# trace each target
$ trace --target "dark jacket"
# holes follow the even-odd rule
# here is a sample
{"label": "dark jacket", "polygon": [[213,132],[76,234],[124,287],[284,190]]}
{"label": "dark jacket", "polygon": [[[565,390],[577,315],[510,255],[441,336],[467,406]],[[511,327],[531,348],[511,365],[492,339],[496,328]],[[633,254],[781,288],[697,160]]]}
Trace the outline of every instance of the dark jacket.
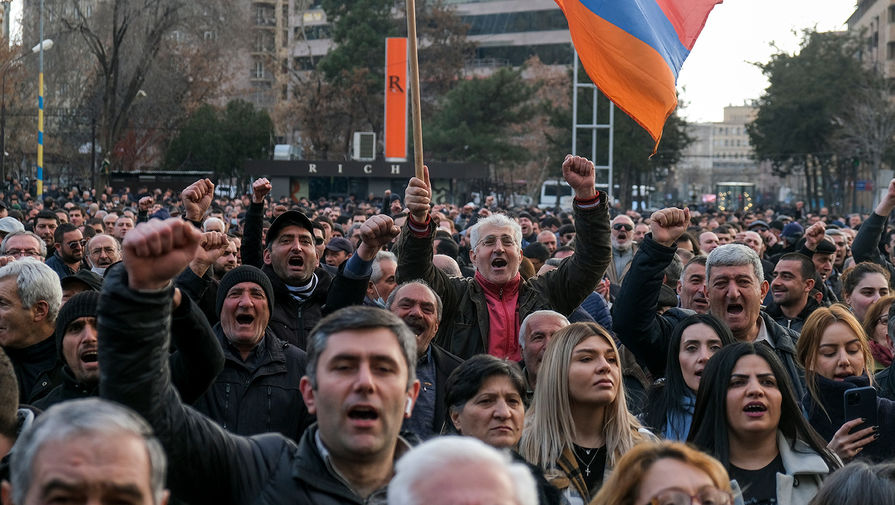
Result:
{"label": "dark jacket", "polygon": [[[101,396],[132,408],[147,420],[164,447],[169,463],[168,485],[173,495],[193,505],[284,504],[361,504],[365,502],[329,470],[316,445],[316,426],[306,430],[298,445],[277,433],[246,437],[230,434],[202,414],[183,406],[171,385],[165,349],[170,329],[172,289],[155,292],[139,292],[128,289],[125,269],[119,266],[113,268],[106,279],[99,308],[98,322],[100,367],[103,371],[100,384]],[[365,503],[384,503],[384,489],[380,491]],[[407,448],[399,438],[396,450]]]}
{"label": "dark jacket", "polygon": [[442,433],[447,418],[448,408],[445,402],[447,392],[446,387],[447,381],[450,374],[464,361],[453,354],[446,351],[437,345],[431,343],[432,356],[435,366],[436,375],[435,388],[436,392],[435,399],[435,408],[431,433],[436,435]]}
{"label": "dark jacket", "polygon": [[[172,312],[172,351],[169,356],[169,365],[171,370],[172,382],[184,403],[191,404],[213,384],[215,378],[224,367],[224,356],[211,328],[197,306],[187,297],[183,295],[180,306]],[[79,383],[73,375],[69,367],[64,365],[60,374],[62,382],[45,397],[33,403],[43,411],[56,404],[64,401],[99,396],[99,383],[89,384]]]}
{"label": "dark jacket", "polygon": [[806,305],[800,313],[791,319],[787,318],[783,313],[780,307],[774,303],[765,308],[767,313],[776,323],[788,329],[800,333],[805,321],[814,310],[821,306],[813,297],[808,296]]}
{"label": "dark jacket", "polygon": [[878,394],[880,397],[895,401],[895,373],[893,373],[893,366],[895,366],[895,360],[893,364],[877,373],[875,376],[876,386],[878,390]]}
{"label": "dark jacket", "polygon": [[304,431],[312,422],[299,389],[300,378],[305,374],[307,359],[304,351],[278,339],[268,330],[253,352],[254,363],[250,365],[243,361],[238,351],[226,338],[219,323],[214,328],[216,338],[224,352],[225,362],[224,367],[209,390],[195,402],[195,408],[217,422],[230,432],[242,435],[252,435],[276,431],[297,442]]}
{"label": "dark jacket", "polygon": [[[432,265],[434,233],[437,223],[430,219],[428,236],[424,238],[417,237],[406,223],[394,250],[398,257],[397,278],[399,283],[419,279],[425,280],[441,297],[444,309],[440,327],[435,338],[436,343],[464,360],[474,355],[487,352],[490,325],[488,308],[483,288],[474,278],[449,277]],[[600,204],[591,209],[575,208],[577,240],[576,254],[564,259],[559,268],[540,276],[533,277],[520,284],[517,304],[517,314],[519,322],[534,311],[548,309],[557,311],[567,316],[573,312],[596,286],[611,260],[608,213],[605,193],[600,193]]]}
{"label": "dark jacket", "polygon": [[13,366],[19,388],[19,398],[21,404],[32,404],[47,395],[57,386],[62,383],[62,364],[58,357],[57,349],[54,336],[50,335],[45,340],[24,348],[4,348]]}
{"label": "dark jacket", "polygon": [[[317,287],[307,300],[300,302],[293,297],[284,282],[277,276],[272,267],[263,263],[263,249],[261,240],[263,205],[252,203],[246,213],[243,239],[241,249],[243,264],[255,266],[262,269],[273,285],[275,302],[268,327],[276,337],[303,350],[307,349],[307,338],[311,330],[324,316],[338,308],[351,304],[344,299],[357,300],[355,304],[361,304],[368,285],[355,279],[338,279],[338,289],[332,290],[334,279],[324,268],[319,267],[315,270],[318,280]],[[338,302],[328,303],[329,294],[339,298]],[[344,269],[340,269],[337,278],[341,276]]]}
{"label": "dark jacket", "polygon": [[77,272],[62,261],[57,252],[53,252],[50,257],[45,260],[45,264],[48,266],[59,276],[60,280],[64,278],[75,274]]}
{"label": "dark jacket", "polygon": [[890,286],[895,286],[895,268],[880,252],[878,245],[886,226],[887,217],[881,216],[873,212],[861,225],[851,247],[853,258],[856,264],[867,260],[882,266],[888,270],[890,275]]}
{"label": "dark jacket", "polygon": [[[661,315],[656,313],[659,286],[662,282],[664,271],[676,249],[663,246],[646,236],[631,264],[613,308],[613,323],[615,332],[622,344],[632,351],[640,363],[648,368],[654,377],[664,376],[670,338],[677,323],[689,315],[678,309],[672,309]],[[767,313],[759,312],[767,331],[772,345],[793,383],[797,397],[801,397],[804,392],[804,374],[795,357],[795,343],[799,334],[778,325]]]}
{"label": "dark jacket", "polygon": [[[824,410],[820,409],[810,394],[805,394],[802,398],[802,405],[812,426],[827,442],[831,441],[836,431],[845,423],[844,402],[844,391],[858,387],[870,386],[868,376],[858,376],[848,377],[842,381],[835,381],[816,374],[816,383],[821,404]],[[895,452],[895,402],[885,398],[877,397],[877,419],[880,438],[866,445],[859,455],[863,458],[867,458],[875,462],[881,462],[892,457]]]}

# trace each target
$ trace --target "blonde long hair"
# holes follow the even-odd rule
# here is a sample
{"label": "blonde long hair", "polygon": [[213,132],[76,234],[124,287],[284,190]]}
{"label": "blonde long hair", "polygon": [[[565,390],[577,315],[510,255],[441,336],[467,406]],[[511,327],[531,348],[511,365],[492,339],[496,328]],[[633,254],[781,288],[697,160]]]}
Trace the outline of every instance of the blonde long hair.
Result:
{"label": "blonde long hair", "polygon": [[[569,374],[572,351],[583,341],[591,337],[598,336],[605,340],[618,356],[618,350],[612,337],[600,326],[594,323],[574,323],[556,332],[548,344],[538,375],[538,381],[531,407],[528,412],[519,448],[521,454],[526,460],[542,469],[549,478],[557,472],[556,462],[566,448],[572,449],[575,428],[571,410],[569,390]],[[639,431],[642,427],[638,420],[627,410],[623,384],[619,380],[615,399],[605,410],[603,430],[607,449],[607,466],[613,467],[625,453],[647,437]]]}

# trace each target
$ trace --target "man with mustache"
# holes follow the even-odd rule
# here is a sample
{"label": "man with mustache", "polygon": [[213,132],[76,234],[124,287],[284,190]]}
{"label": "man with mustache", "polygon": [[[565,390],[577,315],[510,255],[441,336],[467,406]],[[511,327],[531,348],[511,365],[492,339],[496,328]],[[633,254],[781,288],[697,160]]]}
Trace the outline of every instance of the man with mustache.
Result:
{"label": "man with mustache", "polygon": [[619,215],[614,218],[611,223],[612,260],[609,265],[607,273],[611,283],[615,285],[620,285],[622,279],[627,272],[630,264],[637,250],[637,245],[634,240],[634,223],[632,219],[626,215]]}
{"label": "man with mustache", "polygon": [[442,299],[427,285],[421,281],[411,281],[394,288],[386,304],[386,308],[403,320],[416,336],[417,354],[416,375],[421,385],[420,391],[411,417],[404,420],[402,429],[413,432],[424,440],[441,433],[447,410],[445,402],[447,380],[453,370],[461,364],[462,360],[432,342],[438,330],[443,310]]}

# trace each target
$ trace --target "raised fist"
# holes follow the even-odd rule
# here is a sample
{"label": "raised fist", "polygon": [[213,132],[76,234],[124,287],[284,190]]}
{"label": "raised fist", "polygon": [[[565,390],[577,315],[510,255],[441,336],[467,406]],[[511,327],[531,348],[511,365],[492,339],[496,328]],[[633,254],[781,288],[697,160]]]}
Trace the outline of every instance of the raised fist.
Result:
{"label": "raised fist", "polygon": [[265,178],[258,178],[253,182],[252,187],[252,202],[257,204],[259,203],[263,203],[266,196],[268,195],[272,188],[272,186],[269,180]]}
{"label": "raised fist", "polygon": [[202,236],[201,232],[188,222],[177,218],[171,218],[166,220],[153,220],[139,224],[125,236],[122,244],[125,267],[128,273],[129,288],[140,290],[162,289],[177,275],[186,268],[196,255]]}
{"label": "raised fist", "polygon": [[677,240],[686,230],[690,222],[690,212],[688,208],[681,209],[675,208],[667,208],[656,211],[650,216],[650,228],[653,240],[667,247],[673,246]]}
{"label": "raised fist", "polygon": [[431,186],[428,167],[424,166],[424,178],[422,179],[415,177],[411,178],[405,191],[405,197],[404,202],[414,221],[418,223],[425,223],[428,217],[431,200]]}

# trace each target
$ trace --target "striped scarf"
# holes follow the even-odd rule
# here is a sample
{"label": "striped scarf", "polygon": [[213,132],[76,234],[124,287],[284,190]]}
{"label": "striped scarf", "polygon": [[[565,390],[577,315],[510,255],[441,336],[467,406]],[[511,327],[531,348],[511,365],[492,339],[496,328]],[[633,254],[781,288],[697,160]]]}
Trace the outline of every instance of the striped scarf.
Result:
{"label": "striped scarf", "polygon": [[317,286],[318,280],[316,273],[313,273],[309,282],[302,286],[295,286],[285,285],[289,291],[291,296],[302,304],[310,298]]}

